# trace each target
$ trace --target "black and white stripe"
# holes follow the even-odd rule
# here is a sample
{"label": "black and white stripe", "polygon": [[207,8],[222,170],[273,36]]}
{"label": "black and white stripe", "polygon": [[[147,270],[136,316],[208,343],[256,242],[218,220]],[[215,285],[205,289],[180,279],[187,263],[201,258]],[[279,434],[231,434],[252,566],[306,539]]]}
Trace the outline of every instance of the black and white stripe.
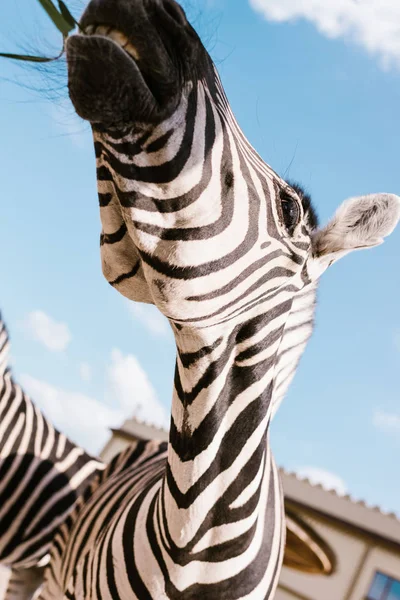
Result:
{"label": "black and white stripe", "polygon": [[104,467],[100,461],[91,457],[60,433],[51,425],[14,380],[8,365],[9,340],[5,325],[0,317],[0,562],[14,569],[10,582],[7,598],[27,597],[41,576],[42,568],[36,567],[48,553],[56,531],[72,510],[79,496],[88,486],[91,480]]}

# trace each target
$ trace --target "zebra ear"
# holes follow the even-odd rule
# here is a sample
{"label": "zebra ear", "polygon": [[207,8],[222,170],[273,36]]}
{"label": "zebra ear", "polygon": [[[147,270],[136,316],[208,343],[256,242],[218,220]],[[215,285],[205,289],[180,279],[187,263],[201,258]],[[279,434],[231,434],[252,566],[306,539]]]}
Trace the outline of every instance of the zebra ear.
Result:
{"label": "zebra ear", "polygon": [[393,231],[400,218],[400,197],[392,194],[376,194],[349,199],[342,204],[333,218],[326,227],[316,231],[312,236],[313,257],[317,267],[315,270],[321,273],[329,266],[352,251],[375,247],[383,243],[385,237]]}

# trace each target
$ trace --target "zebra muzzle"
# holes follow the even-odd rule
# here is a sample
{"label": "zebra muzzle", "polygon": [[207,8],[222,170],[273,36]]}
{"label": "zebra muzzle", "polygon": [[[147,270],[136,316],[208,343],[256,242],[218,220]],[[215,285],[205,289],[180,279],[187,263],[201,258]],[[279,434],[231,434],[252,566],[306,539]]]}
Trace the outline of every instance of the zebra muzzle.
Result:
{"label": "zebra muzzle", "polygon": [[141,120],[150,119],[157,108],[156,101],[135,61],[124,49],[108,38],[92,37],[77,35],[69,38],[67,44],[68,78],[69,93],[76,111],[82,118],[93,123],[101,123],[105,125],[127,124]]}
{"label": "zebra muzzle", "polygon": [[183,12],[173,0],[126,1],[122,0],[91,0],[80,22],[81,34],[70,37],[67,44],[67,54],[70,96],[78,114],[89,122],[107,125],[133,125],[138,122],[157,124],[172,114],[179,102],[188,77],[185,73],[192,73],[193,54],[190,49],[200,47],[193,38]]}

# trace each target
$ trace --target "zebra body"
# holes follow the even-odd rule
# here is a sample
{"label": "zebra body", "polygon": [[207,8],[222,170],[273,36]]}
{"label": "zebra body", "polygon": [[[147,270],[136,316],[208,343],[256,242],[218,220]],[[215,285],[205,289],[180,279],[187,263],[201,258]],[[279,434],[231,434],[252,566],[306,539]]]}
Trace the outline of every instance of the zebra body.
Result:
{"label": "zebra body", "polygon": [[4,323],[0,317],[0,562],[14,570],[11,576],[7,598],[29,598],[42,577],[43,568],[38,565],[48,553],[56,532],[73,508],[78,498],[87,488],[91,479],[104,467],[100,461],[89,456],[53,427],[14,380],[8,365],[9,340]]}
{"label": "zebra body", "polygon": [[273,599],[283,558],[285,532],[282,489],[269,443],[269,425],[292,377],[300,355],[311,332],[316,283],[325,268],[355,248],[374,246],[396,226],[400,212],[400,198],[387,194],[352,199],[344,204],[328,227],[319,230],[308,198],[301,190],[284,182],[254,151],[236,123],[214,65],[180,7],[172,0],[92,0],[80,23],[81,34],[68,38],[69,93],[78,113],[93,125],[102,226],[101,249],[103,274],[116,289],[131,300],[154,303],[169,320],[176,339],[177,356],[168,447],[153,442],[143,443],[116,458],[87,497],[69,516],[56,536],[41,598],[172,600],[258,600]]}

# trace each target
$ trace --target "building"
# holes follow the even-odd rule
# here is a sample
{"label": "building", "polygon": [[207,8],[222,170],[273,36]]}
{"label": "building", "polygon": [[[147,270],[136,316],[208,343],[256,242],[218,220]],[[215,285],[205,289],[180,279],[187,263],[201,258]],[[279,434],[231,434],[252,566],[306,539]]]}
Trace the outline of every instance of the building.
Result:
{"label": "building", "polygon": [[[294,474],[280,470],[286,499],[285,504],[288,524],[285,563],[275,600],[400,600],[400,521],[396,516],[368,506],[363,502],[358,502],[348,496],[342,497],[335,492],[324,489],[321,485],[313,485],[307,480],[300,479]],[[102,451],[103,460],[108,461],[131,442],[142,439],[156,439],[165,440],[169,437],[166,431],[152,427],[135,419],[130,419],[119,429],[113,429],[110,439]]]}

